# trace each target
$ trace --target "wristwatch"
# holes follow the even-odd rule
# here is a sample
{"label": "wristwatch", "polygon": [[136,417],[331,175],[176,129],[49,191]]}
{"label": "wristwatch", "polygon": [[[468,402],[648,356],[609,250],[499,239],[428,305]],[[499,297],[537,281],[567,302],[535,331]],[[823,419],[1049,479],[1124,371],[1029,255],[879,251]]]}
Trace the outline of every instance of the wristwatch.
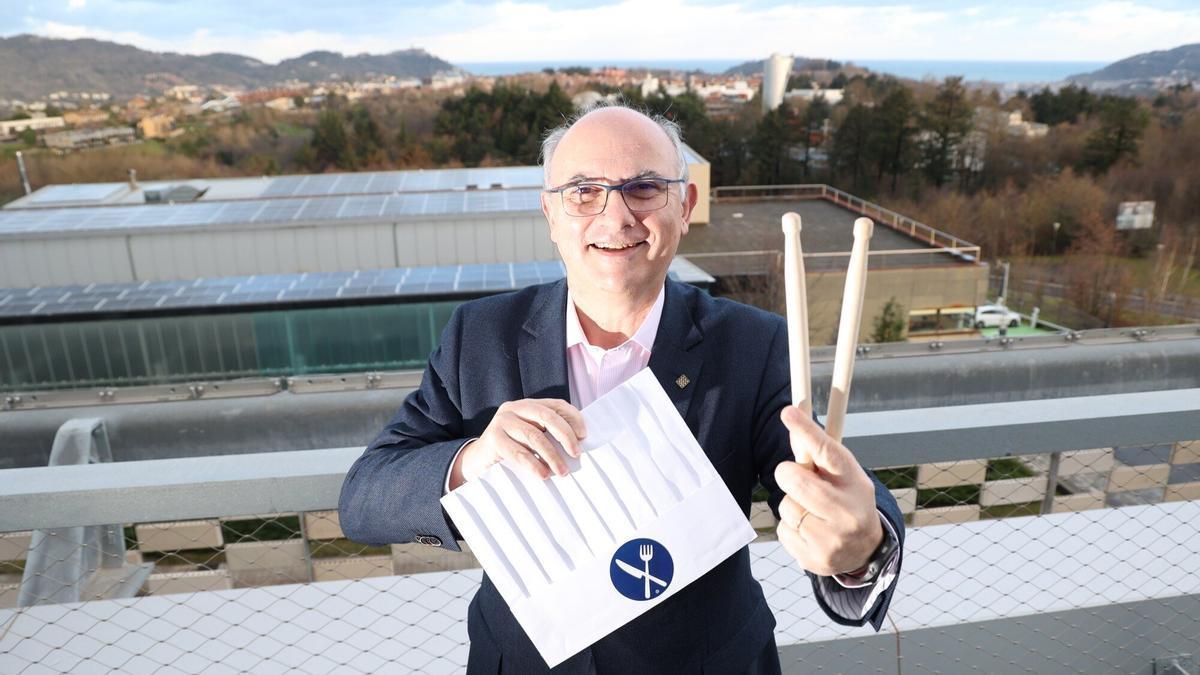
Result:
{"label": "wristwatch", "polygon": [[891,556],[899,544],[893,537],[888,526],[882,523],[883,535],[881,542],[871,555],[865,565],[858,569],[838,575],[852,578],[856,581],[869,584],[874,582],[880,575]]}

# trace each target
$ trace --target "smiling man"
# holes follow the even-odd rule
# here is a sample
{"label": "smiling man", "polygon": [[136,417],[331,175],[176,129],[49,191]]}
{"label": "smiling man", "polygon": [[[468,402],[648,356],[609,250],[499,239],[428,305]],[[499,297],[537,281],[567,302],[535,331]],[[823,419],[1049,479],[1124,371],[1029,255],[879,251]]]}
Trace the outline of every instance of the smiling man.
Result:
{"label": "smiling man", "polygon": [[[578,410],[648,366],[671,398],[740,507],[748,514],[753,490],[761,483],[780,519],[779,542],[809,574],[820,606],[839,624],[881,626],[899,570],[904,523],[893,498],[847,451],[789,403],[787,331],[782,317],[706,294],[666,277],[697,200],[697,189],[689,181],[677,125],[616,105],[596,109],[549,133],[543,145],[546,186],[541,205],[567,271],[567,280],[463,304],[453,315],[420,385],[348,473],[340,502],[341,526],[351,539],[374,544],[412,542],[458,550],[457,532],[437,502],[445,492],[473,479],[502,459],[543,478],[568,471],[563,452],[576,457],[587,431]],[[773,618],[751,569],[748,546],[675,595],[555,668],[554,672],[585,673],[780,672]],[[548,669],[486,574],[468,615],[471,673],[535,673]],[[815,461],[810,467],[791,462],[794,447],[804,447]]]}

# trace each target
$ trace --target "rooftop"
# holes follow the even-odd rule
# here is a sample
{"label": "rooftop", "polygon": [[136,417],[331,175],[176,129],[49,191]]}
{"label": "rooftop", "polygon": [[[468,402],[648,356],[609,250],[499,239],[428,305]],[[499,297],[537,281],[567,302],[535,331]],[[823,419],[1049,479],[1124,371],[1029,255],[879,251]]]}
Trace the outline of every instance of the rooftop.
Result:
{"label": "rooftop", "polygon": [[[560,260],[538,262],[390,268],[336,272],[217,277],[175,281],[150,281],[7,289],[0,289],[0,324],[40,319],[97,318],[135,314],[177,314],[182,312],[291,307],[352,303],[358,301],[403,301],[475,297],[508,291],[562,278],[566,272]],[[708,285],[715,280],[681,256],[671,261],[670,276],[686,283]]]}
{"label": "rooftop", "polygon": [[[709,224],[691,228],[680,244],[680,254],[693,256],[709,272],[715,275],[761,273],[774,264],[775,254],[782,249],[781,217],[788,212],[797,212],[802,218],[802,245],[807,258],[805,266],[816,269],[821,266],[820,258],[813,259],[812,254],[842,254],[851,250],[853,242],[853,222],[862,213],[827,199],[763,199],[759,200],[717,201],[711,205]],[[969,262],[929,242],[892,228],[885,222],[875,218],[876,223],[870,244],[872,266],[887,264],[880,252],[893,251],[929,252],[929,255],[903,255],[898,258],[904,266],[927,266],[961,264]],[[757,256],[747,255],[732,257],[715,255],[729,252],[763,252]],[[845,258],[835,258],[835,266],[845,268]],[[712,257],[698,257],[693,254],[712,254]]]}
{"label": "rooftop", "polygon": [[[80,207],[146,205],[149,195],[185,185],[190,186],[201,192],[194,202],[209,202],[315,197],[377,195],[449,191],[488,190],[543,187],[543,169],[539,166],[517,166],[444,169],[433,169],[275,176],[141,181],[133,185],[129,182],[48,185],[5,205],[3,209],[11,210]],[[684,153],[689,164],[704,164],[706,160],[685,144]]]}

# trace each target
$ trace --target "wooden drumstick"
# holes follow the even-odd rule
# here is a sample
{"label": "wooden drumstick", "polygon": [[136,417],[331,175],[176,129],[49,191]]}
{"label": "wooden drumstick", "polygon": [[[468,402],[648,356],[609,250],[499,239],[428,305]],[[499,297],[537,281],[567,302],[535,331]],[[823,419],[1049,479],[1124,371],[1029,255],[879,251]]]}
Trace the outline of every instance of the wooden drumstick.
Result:
{"label": "wooden drumstick", "polygon": [[862,307],[865,293],[869,242],[873,232],[873,223],[869,218],[861,217],[854,222],[854,241],[850,257],[844,291],[827,416],[826,421],[826,432],[835,440],[840,442],[842,437],[861,321]]}
{"label": "wooden drumstick", "polygon": [[[784,277],[786,318],[787,322],[792,404],[801,408],[808,417],[812,415],[809,339],[804,261],[800,239],[801,217],[792,211],[782,216],[782,227],[784,234]],[[801,463],[811,463],[811,459],[802,450],[795,460]]]}

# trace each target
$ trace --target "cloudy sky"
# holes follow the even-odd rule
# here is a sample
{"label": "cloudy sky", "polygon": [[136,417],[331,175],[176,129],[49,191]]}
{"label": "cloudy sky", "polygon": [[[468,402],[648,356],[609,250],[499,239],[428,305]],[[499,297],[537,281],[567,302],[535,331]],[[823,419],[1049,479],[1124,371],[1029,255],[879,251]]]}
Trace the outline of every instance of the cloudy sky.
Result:
{"label": "cloudy sky", "polygon": [[771,0],[578,0],[481,2],[476,0],[423,1],[387,0],[0,0],[0,36],[28,33],[59,38],[95,37],[154,50],[201,54],[220,51],[246,54],[271,62],[319,49],[356,53],[420,47],[453,62],[673,59],[756,59],[771,51],[840,59],[1112,61],[1143,52],[1200,41],[1200,4],[1193,0],[1145,0],[1045,2],[1010,0],[1003,2],[895,2],[860,0],[820,3]]}

